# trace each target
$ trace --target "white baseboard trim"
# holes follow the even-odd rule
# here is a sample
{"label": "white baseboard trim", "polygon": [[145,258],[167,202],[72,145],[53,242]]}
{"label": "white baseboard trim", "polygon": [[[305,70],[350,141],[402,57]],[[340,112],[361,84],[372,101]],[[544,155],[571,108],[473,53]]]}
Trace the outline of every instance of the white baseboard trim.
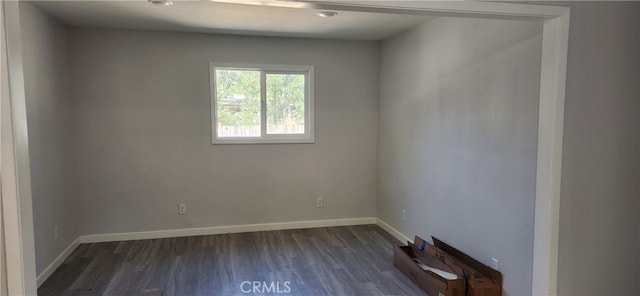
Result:
{"label": "white baseboard trim", "polygon": [[285,222],[254,224],[193,228],[181,229],[119,233],[87,235],[83,235],[79,237],[80,243],[90,243],[150,239],[177,237],[234,233],[294,229],[315,228],[324,227],[357,225],[376,224],[378,218],[372,217],[365,217],[363,218],[355,218],[305,221]]}
{"label": "white baseboard trim", "polygon": [[71,255],[80,244],[80,238],[77,238],[46,268],[38,275],[36,279],[37,287],[40,287],[53,273],[56,269],[62,265],[67,258]]}
{"label": "white baseboard trim", "polygon": [[389,224],[378,218],[376,220],[376,224],[400,241],[404,244],[408,241],[414,242],[412,238],[411,240],[410,238],[391,226]]}

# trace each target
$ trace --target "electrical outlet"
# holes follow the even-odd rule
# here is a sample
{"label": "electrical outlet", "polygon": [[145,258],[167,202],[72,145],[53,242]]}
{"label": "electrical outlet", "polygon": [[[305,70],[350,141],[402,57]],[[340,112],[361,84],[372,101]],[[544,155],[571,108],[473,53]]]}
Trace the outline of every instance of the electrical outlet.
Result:
{"label": "electrical outlet", "polygon": [[491,268],[496,269],[494,270],[499,270],[499,260],[495,258],[492,258],[491,264]]}
{"label": "electrical outlet", "polygon": [[404,208],[402,211],[402,220],[405,221],[406,219],[406,211]]}
{"label": "electrical outlet", "polygon": [[324,198],[322,197],[318,197],[317,200],[317,206],[318,208],[322,208],[324,205]]}
{"label": "electrical outlet", "polygon": [[60,227],[56,226],[54,228],[54,239],[57,240],[59,239],[59,228]]}
{"label": "electrical outlet", "polygon": [[180,204],[179,205],[178,214],[181,215],[185,215],[186,213],[186,204],[182,203]]}

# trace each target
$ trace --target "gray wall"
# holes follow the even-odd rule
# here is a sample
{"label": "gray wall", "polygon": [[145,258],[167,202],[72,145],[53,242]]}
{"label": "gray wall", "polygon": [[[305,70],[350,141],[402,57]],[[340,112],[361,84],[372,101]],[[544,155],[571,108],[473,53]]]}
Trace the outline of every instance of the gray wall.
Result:
{"label": "gray wall", "polygon": [[[11,112],[2,106],[7,106],[6,98],[10,98],[9,89],[7,48],[7,44],[4,39],[5,33],[4,14],[0,13],[0,33],[3,39],[0,42],[0,97],[2,100],[0,103],[0,135],[3,133],[2,128],[7,129],[6,122],[6,114]],[[6,252],[7,241],[5,237],[4,212],[1,199],[0,202],[0,209],[2,212],[3,217],[0,217],[0,295],[8,295],[8,286]],[[7,167],[6,160],[5,158],[4,164],[0,163],[0,167],[5,168]],[[3,7],[4,3],[0,3],[0,12],[4,11]],[[5,121],[1,120],[1,116],[5,116]],[[0,154],[0,162],[4,159]],[[1,151],[4,148],[0,148]]]}
{"label": "gray wall", "polygon": [[[72,173],[74,158],[73,151],[75,146],[72,140],[72,102],[68,88],[68,52],[66,27],[55,21],[29,3],[20,2],[21,27],[23,36],[23,53],[30,149],[29,153],[31,169],[35,245],[36,249],[36,268],[38,273],[42,272],[79,234],[77,230],[76,205],[71,201],[72,189]],[[55,241],[54,230],[55,226],[59,226],[59,239]]]}
{"label": "gray wall", "polygon": [[560,295],[638,295],[639,210],[639,197],[638,118],[640,117],[638,71],[640,67],[638,41],[639,11],[637,2],[617,3],[571,3],[564,3],[572,8],[569,46],[563,159],[558,289]]}
{"label": "gray wall", "polygon": [[[110,233],[257,223],[375,216],[377,118],[378,42],[364,42],[248,37],[196,34],[74,28],[71,32],[72,75],[75,104],[75,123],[78,191],[77,202],[83,211],[78,218],[82,234]],[[210,136],[209,61],[254,63],[315,65],[316,144],[212,145]],[[188,215],[177,216],[177,205],[180,201],[187,204]],[[316,208],[316,199],[321,194],[325,199],[325,208]]]}
{"label": "gray wall", "polygon": [[[505,282],[504,287],[507,294],[524,295],[531,293],[532,267],[539,82],[542,38],[540,22],[532,22],[450,18],[439,18],[383,42],[381,50],[379,132],[379,168],[378,217],[405,234],[427,237],[432,235],[452,244],[488,265],[493,257],[499,259]],[[406,221],[402,220],[402,209],[406,209]]]}

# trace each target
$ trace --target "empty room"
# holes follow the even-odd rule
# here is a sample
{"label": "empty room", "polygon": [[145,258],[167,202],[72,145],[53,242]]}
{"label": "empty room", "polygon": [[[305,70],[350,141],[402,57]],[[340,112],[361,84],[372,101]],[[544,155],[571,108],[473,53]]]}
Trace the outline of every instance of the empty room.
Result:
{"label": "empty room", "polygon": [[637,295],[640,291],[640,2],[591,2],[295,1],[177,0],[70,1],[2,1],[2,109],[0,114],[2,182],[0,246],[0,295]]}

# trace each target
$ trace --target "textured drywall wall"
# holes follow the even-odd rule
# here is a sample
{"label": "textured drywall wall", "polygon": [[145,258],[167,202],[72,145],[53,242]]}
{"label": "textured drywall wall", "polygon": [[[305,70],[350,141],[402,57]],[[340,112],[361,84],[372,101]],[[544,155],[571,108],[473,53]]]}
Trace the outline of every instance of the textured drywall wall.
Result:
{"label": "textured drywall wall", "polygon": [[[542,38],[540,22],[453,18],[439,18],[382,42],[380,71],[381,77],[379,122],[378,217],[406,235],[435,236],[455,246],[488,265],[493,257],[499,259],[506,295],[526,295],[531,293],[538,111],[539,82]],[[406,210],[406,220],[402,219],[402,210]]]}
{"label": "textured drywall wall", "polygon": [[[37,274],[41,273],[70,243],[78,237],[76,207],[71,198],[73,190],[74,147],[72,121],[72,101],[69,90],[68,49],[66,27],[48,16],[28,2],[20,2],[20,9],[26,102],[27,106],[27,121],[29,132],[29,154],[31,170],[33,216]],[[58,226],[58,238],[53,234]]]}
{"label": "textured drywall wall", "polygon": [[[75,121],[78,195],[77,202],[82,210],[79,219],[82,234],[157,230],[259,223],[375,216],[378,70],[378,42],[367,42],[247,37],[216,35],[74,28],[71,32],[73,85],[75,104]],[[315,65],[315,144],[211,145],[209,66],[213,62]],[[177,215],[178,203],[186,203],[188,215]],[[316,208],[317,196],[324,196],[324,208]]]}

